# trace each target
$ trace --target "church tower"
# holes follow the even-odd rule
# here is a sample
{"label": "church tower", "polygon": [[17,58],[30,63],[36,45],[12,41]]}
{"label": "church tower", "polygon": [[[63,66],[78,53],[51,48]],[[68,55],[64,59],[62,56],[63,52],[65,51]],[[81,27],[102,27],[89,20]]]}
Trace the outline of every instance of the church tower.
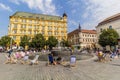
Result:
{"label": "church tower", "polygon": [[78,26],[79,32],[81,32],[81,27],[79,23],[79,28]]}
{"label": "church tower", "polygon": [[67,15],[64,11],[63,16],[63,20],[67,22]]}

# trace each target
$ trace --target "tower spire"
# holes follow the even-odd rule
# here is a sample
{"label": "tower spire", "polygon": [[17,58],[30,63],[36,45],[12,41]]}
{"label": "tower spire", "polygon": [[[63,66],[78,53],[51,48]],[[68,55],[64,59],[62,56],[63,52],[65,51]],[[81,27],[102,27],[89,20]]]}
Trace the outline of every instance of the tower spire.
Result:
{"label": "tower spire", "polygon": [[63,17],[67,17],[67,14],[65,12],[64,10]]}
{"label": "tower spire", "polygon": [[81,27],[79,23],[79,30],[81,33]]}

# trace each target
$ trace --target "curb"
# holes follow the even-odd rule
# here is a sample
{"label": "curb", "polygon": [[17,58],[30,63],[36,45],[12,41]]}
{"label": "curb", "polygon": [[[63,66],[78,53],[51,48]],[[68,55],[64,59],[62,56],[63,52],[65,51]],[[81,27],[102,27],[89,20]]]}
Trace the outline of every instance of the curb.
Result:
{"label": "curb", "polygon": [[93,54],[93,57],[89,59],[84,60],[80,60],[76,62],[81,62],[94,60],[98,58],[97,57],[93,52],[92,56]]}

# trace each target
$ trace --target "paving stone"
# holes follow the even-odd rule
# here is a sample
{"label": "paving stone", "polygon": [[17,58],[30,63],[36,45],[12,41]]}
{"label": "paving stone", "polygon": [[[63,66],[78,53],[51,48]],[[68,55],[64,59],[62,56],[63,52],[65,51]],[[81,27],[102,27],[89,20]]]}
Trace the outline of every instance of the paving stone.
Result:
{"label": "paving stone", "polygon": [[60,65],[52,66],[45,66],[45,63],[47,62],[40,62],[38,63],[40,64],[31,66],[29,65],[13,64],[3,64],[5,60],[5,58],[3,54],[0,54],[0,80],[119,80],[120,76],[119,77],[120,71],[120,59],[116,59],[110,62],[104,63],[94,62],[93,59],[86,60],[82,61],[78,61],[77,64],[77,66],[72,68],[64,67]]}

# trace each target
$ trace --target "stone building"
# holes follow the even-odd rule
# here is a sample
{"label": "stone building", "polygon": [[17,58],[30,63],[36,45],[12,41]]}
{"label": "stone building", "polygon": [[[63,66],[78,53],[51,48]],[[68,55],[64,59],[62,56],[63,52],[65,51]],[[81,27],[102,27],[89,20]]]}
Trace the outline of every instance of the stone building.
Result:
{"label": "stone building", "polygon": [[14,39],[14,40],[17,44],[18,46],[21,40],[21,36],[22,38],[25,34],[26,35],[32,38],[33,38],[35,34],[42,33],[46,40],[47,40],[49,36],[53,36],[57,38],[60,42],[63,39],[65,39],[66,41],[67,37],[67,16],[65,12],[62,17],[60,16],[47,15],[43,14],[30,13],[26,12],[17,12],[15,13],[11,16],[9,18],[8,36],[9,36]]}
{"label": "stone building", "polygon": [[85,47],[93,48],[94,46],[95,44],[96,46],[97,41],[97,37],[96,30],[93,30],[81,29],[81,27],[79,24],[79,28],[75,30],[71,31],[73,32],[68,33],[68,38],[69,42],[73,45],[71,46],[84,48],[84,47],[87,48]]}
{"label": "stone building", "polygon": [[100,34],[104,29],[109,29],[107,28],[116,30],[120,37],[120,13],[117,14],[116,14],[107,18],[99,23],[96,27],[97,34],[98,38]]}

